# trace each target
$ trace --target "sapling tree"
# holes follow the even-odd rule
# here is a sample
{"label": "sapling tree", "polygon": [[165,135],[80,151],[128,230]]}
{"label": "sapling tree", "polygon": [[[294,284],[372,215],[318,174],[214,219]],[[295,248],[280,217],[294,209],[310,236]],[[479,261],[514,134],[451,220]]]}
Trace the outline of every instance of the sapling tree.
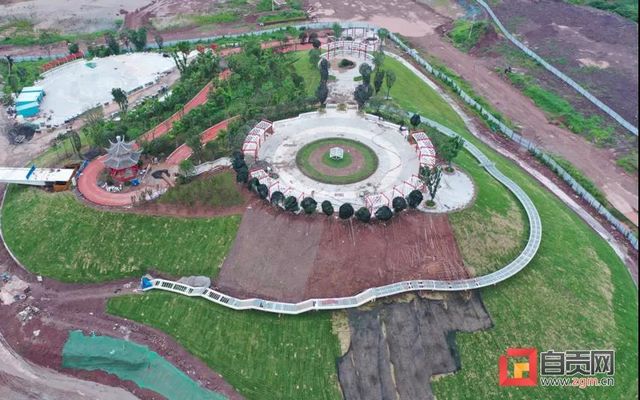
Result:
{"label": "sapling tree", "polygon": [[435,204],[434,199],[440,186],[440,184],[442,173],[442,169],[438,166],[431,168],[427,166],[421,166],[420,169],[419,176],[421,180],[427,188],[430,198],[427,202],[428,206],[432,206]]}

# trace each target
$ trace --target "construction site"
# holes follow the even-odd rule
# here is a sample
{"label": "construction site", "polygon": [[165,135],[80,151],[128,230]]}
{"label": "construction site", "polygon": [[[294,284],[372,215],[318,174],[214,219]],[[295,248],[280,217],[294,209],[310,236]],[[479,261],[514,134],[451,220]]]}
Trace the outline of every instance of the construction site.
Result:
{"label": "construction site", "polygon": [[[564,125],[511,113],[514,104],[527,104],[533,114],[543,112],[502,80],[514,73],[509,65],[495,82],[495,68],[473,52],[503,40],[514,48],[499,55],[513,61],[528,57],[573,91],[567,102],[609,129],[622,153],[638,120],[583,82],[584,75],[553,67],[559,61],[543,48],[530,49],[506,30],[517,30],[509,5],[455,3],[216,2],[159,0],[124,6],[104,3],[98,12],[86,4],[76,32],[64,15],[37,0],[0,5],[12,18],[0,25],[3,87],[9,91],[0,121],[0,398],[131,399],[374,399],[615,398],[637,398],[637,210],[628,205],[637,192],[620,173],[613,190],[593,191],[594,183],[577,177],[565,144],[572,141],[586,159],[602,150]],[[563,351],[600,349],[615,352],[616,385],[561,389],[540,383],[536,364],[523,376],[516,364],[503,373],[497,359],[514,348]],[[27,46],[36,30],[51,30],[55,23],[70,45],[68,52],[58,42]],[[454,35],[469,24],[475,42],[466,51]],[[558,131],[559,153],[549,152],[548,126]],[[504,380],[536,379],[531,387],[510,387]],[[97,36],[87,31],[89,17],[107,32]],[[594,370],[588,377],[611,378]]]}

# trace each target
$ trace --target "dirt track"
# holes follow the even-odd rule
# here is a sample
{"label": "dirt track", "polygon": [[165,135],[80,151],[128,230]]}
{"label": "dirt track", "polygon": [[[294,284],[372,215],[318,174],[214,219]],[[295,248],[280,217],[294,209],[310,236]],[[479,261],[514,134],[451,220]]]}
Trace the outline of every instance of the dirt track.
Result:
{"label": "dirt track", "polygon": [[363,224],[356,221],[347,222],[319,215],[308,217],[302,215],[296,216],[276,210],[260,201],[255,201],[245,213],[234,245],[223,265],[215,285],[223,291],[239,297],[257,297],[285,301],[299,301],[310,298],[351,296],[371,287],[412,279],[456,279],[468,277],[446,215],[433,215],[419,212],[407,211],[386,224],[377,223]]}

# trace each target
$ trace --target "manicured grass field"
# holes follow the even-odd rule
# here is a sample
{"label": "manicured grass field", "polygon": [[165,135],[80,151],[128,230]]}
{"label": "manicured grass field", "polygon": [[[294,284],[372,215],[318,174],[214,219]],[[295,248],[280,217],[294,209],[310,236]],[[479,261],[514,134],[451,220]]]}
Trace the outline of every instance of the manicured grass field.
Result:
{"label": "manicured grass field", "polygon": [[139,276],[151,268],[176,276],[199,274],[215,277],[223,260],[235,237],[240,220],[239,216],[204,219],[186,219],[146,216],[98,211],[83,205],[70,193],[48,193],[38,189],[10,186],[2,213],[2,229],[7,243],[20,261],[34,273],[68,282],[97,282],[126,277]]}
{"label": "manicured grass field", "polygon": [[226,171],[212,176],[197,179],[187,184],[182,184],[171,188],[158,199],[160,203],[173,204],[177,204],[187,206],[202,205],[214,208],[227,207],[238,205],[243,203],[243,198],[233,172]]}
{"label": "manicured grass field", "polygon": [[[328,138],[319,140],[309,143],[301,148],[296,155],[296,162],[301,171],[306,175],[317,181],[330,184],[347,184],[357,182],[367,178],[375,172],[378,166],[378,159],[375,153],[367,146],[355,140],[335,138]],[[310,156],[316,149],[329,144],[344,147],[346,152],[351,148],[361,153],[364,159],[364,165],[353,174],[341,176],[329,175],[321,172],[311,165],[309,161]],[[347,165],[340,166],[341,163],[336,161],[334,168],[345,168]]]}
{"label": "manicured grass field", "polygon": [[528,222],[523,209],[515,197],[503,186],[485,171],[469,153],[462,151],[456,159],[456,164],[472,177],[476,191],[476,200],[470,207],[458,212],[451,213],[449,217],[452,227],[466,266],[474,276],[486,275],[503,267],[517,256],[525,246],[528,235]]}
{"label": "manicured grass field", "polygon": [[201,299],[193,299],[169,293],[150,293],[145,295],[114,298],[109,301],[107,308],[109,313],[131,319],[157,328],[171,335],[190,352],[204,361],[249,400],[274,400],[337,399],[341,398],[336,375],[336,359],[341,355],[337,337],[331,333],[331,313],[311,313],[299,316],[280,316],[257,312],[236,312]]}

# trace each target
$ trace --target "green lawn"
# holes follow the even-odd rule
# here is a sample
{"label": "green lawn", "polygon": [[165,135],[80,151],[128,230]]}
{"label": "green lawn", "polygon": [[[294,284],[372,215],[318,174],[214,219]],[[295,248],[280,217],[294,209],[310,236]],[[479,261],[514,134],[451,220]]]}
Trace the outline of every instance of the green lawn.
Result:
{"label": "green lawn", "polygon": [[296,72],[304,78],[305,85],[307,89],[307,93],[311,96],[315,96],[315,92],[320,82],[320,76],[318,67],[310,63],[308,53],[307,51],[290,52],[288,55],[294,61],[293,66]]}
{"label": "green lawn", "polygon": [[239,216],[204,219],[185,219],[147,216],[97,211],[82,204],[70,193],[48,193],[38,189],[10,186],[2,213],[2,227],[6,242],[21,262],[34,273],[68,282],[95,282],[142,275],[149,267],[176,276],[199,274],[215,277],[223,260],[235,237],[240,220]]}
{"label": "green lawn", "polygon": [[226,171],[221,173],[201,178],[197,178],[192,182],[185,184],[181,184],[171,188],[157,200],[161,203],[176,204],[187,206],[202,205],[214,208],[229,207],[242,204],[244,200],[239,185],[236,181],[235,174],[230,171]]}
{"label": "green lawn", "polygon": [[456,159],[456,164],[472,177],[476,191],[475,202],[470,207],[458,212],[451,213],[449,217],[452,227],[466,266],[474,276],[480,276],[498,270],[516,257],[525,246],[528,235],[528,222],[524,211],[514,195],[485,171],[469,153],[461,152]]}
{"label": "green lawn", "polygon": [[[296,162],[301,171],[306,175],[317,181],[330,184],[347,184],[360,181],[372,175],[376,170],[378,166],[378,159],[375,153],[367,146],[355,140],[335,138],[328,138],[312,142],[302,147],[298,152],[296,156]],[[309,156],[318,148],[328,144],[345,147],[345,154],[349,146],[363,155],[364,165],[352,174],[340,176],[334,175],[328,175],[319,171],[309,163]],[[346,160],[336,161],[330,159],[324,163],[335,168],[344,168]],[[329,165],[329,161],[333,165]]]}
{"label": "green lawn", "polygon": [[331,313],[311,313],[298,316],[281,316],[253,311],[236,312],[202,299],[193,299],[169,293],[151,293],[140,296],[117,297],[110,300],[107,307],[109,313],[131,319],[157,328],[169,334],[190,352],[201,359],[218,373],[248,400],[274,400],[337,399],[341,398],[336,375],[336,359],[341,355],[337,337],[332,334]]}

